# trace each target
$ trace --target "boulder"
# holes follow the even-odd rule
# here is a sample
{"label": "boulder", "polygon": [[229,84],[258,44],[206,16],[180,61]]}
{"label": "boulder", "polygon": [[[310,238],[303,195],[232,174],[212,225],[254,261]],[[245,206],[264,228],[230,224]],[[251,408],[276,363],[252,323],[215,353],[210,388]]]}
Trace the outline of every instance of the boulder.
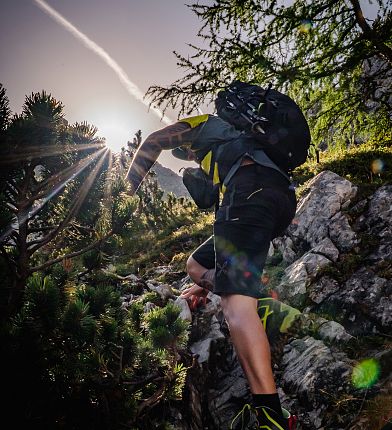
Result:
{"label": "boulder", "polygon": [[181,310],[179,317],[180,318],[186,321],[192,322],[192,314],[189,307],[187,300],[183,298],[179,297],[174,301],[174,304],[178,306]]}
{"label": "boulder", "polygon": [[306,405],[309,411],[317,411],[318,415],[318,425],[322,424],[324,412],[333,405],[336,400],[345,393],[350,392],[351,382],[352,366],[349,359],[341,352],[337,358],[332,350],[321,341],[307,336],[303,338],[292,340],[285,348],[281,363],[282,369],[281,383],[284,390],[295,395],[300,402]]}
{"label": "boulder", "polygon": [[211,317],[210,324],[210,330],[206,333],[204,337],[196,342],[190,345],[190,349],[192,353],[196,356],[198,361],[200,364],[208,361],[210,357],[211,344],[216,341],[220,339],[224,339],[225,337],[220,328],[220,325],[215,315]]}
{"label": "boulder", "polygon": [[330,225],[334,216],[341,211],[342,207],[348,204],[355,196],[357,192],[357,188],[349,181],[330,171],[324,171],[319,174],[308,183],[309,193],[299,202],[295,219],[296,223],[290,225],[287,231],[293,242],[304,241],[308,243],[310,248],[317,246],[324,238],[328,237]]}
{"label": "boulder", "polygon": [[330,239],[324,238],[321,242],[285,269],[281,282],[276,288],[280,300],[286,302],[295,307],[303,308],[307,300],[309,293],[308,288],[311,283],[313,277],[324,267],[330,264],[338,258],[338,251]]}

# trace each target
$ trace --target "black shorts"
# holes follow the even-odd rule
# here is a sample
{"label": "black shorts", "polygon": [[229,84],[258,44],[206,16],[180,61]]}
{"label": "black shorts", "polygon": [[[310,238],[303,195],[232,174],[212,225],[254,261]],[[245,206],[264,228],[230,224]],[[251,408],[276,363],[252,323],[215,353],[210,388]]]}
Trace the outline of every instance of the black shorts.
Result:
{"label": "black shorts", "polygon": [[240,174],[236,174],[225,193],[222,204],[217,213],[214,225],[214,235],[196,249],[192,256],[198,263],[209,269],[216,268],[214,294],[239,294],[257,298],[265,296],[261,279],[262,272],[268,253],[271,239],[280,236],[288,226],[295,215],[296,201],[294,192],[289,190],[288,185],[275,187],[270,184],[264,186],[263,176],[259,174],[259,169],[253,166],[240,169]]}

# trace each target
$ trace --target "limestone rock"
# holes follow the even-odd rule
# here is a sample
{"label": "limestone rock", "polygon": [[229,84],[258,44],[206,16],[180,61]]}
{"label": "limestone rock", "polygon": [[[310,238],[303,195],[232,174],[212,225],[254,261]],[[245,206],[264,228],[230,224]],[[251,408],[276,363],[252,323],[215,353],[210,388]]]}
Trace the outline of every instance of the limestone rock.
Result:
{"label": "limestone rock", "polygon": [[174,301],[174,304],[178,306],[181,310],[179,317],[180,318],[186,321],[192,322],[192,314],[189,307],[187,300],[183,298],[179,297]]}
{"label": "limestone rock", "polygon": [[358,244],[359,240],[356,233],[352,229],[348,221],[347,216],[339,212],[333,216],[328,224],[329,228],[329,236],[339,249],[341,251],[347,252],[347,251],[351,250],[354,246]]}
{"label": "limestone rock", "polygon": [[210,356],[210,351],[212,342],[225,337],[220,329],[220,325],[216,317],[214,315],[211,319],[210,328],[209,332],[205,336],[205,337],[194,343],[195,344],[190,345],[190,349],[193,354],[197,356],[197,359],[200,364],[208,361]]}
{"label": "limestone rock", "polygon": [[328,171],[324,171],[319,174],[309,182],[309,192],[299,203],[296,215],[296,223],[289,226],[288,231],[288,235],[294,240],[306,241],[312,248],[318,244],[321,240],[328,236],[330,221],[341,209],[345,204],[355,197],[357,189],[352,183],[332,172]]}
{"label": "limestone rock", "polygon": [[319,270],[327,265],[331,264],[331,260],[324,255],[330,256],[333,260],[337,258],[338,252],[332,243],[327,237],[319,245],[305,254],[285,269],[285,273],[280,283],[276,289],[280,299],[285,302],[286,301],[292,306],[302,308],[308,296],[308,287],[311,282],[311,277],[317,274]]}
{"label": "limestone rock", "polygon": [[284,237],[279,237],[273,240],[273,244],[275,248],[281,252],[284,261],[290,264],[294,262],[295,261],[297,257],[296,253],[294,249],[294,244],[292,240],[289,236],[282,236]]}
{"label": "limestone rock", "polygon": [[348,334],[343,326],[335,321],[331,321],[325,320],[320,326],[318,330],[318,334],[320,338],[326,341],[334,343],[335,342],[347,342],[349,341],[354,337]]}
{"label": "limestone rock", "polygon": [[338,290],[325,299],[321,309],[334,309],[337,316],[343,319],[343,323],[350,333],[354,335],[367,334],[371,334],[379,330],[391,330],[392,326],[392,289],[390,280],[380,277],[372,271],[364,267],[354,273]]}
{"label": "limestone rock", "polygon": [[390,228],[392,221],[392,185],[387,185],[379,188],[373,195],[370,199],[369,204],[369,209],[367,213],[363,216],[363,219],[368,226],[377,226],[381,227],[389,226]]}
{"label": "limestone rock", "polygon": [[322,276],[318,281],[311,284],[309,288],[309,297],[314,303],[319,304],[323,302],[327,298],[339,290],[339,285],[337,281],[327,276]]}
{"label": "limestone rock", "polygon": [[158,293],[161,298],[165,301],[169,299],[170,298],[174,298],[174,294],[172,289],[170,285],[166,284],[162,284],[154,285],[153,283],[149,282],[148,281],[147,286],[150,290],[155,292]]}
{"label": "limestone rock", "polygon": [[283,373],[282,376],[282,385],[286,392],[296,393],[298,399],[312,409],[321,412],[325,410],[333,401],[333,396],[337,397],[345,392],[349,392],[351,385],[350,379],[352,368],[348,359],[343,356],[336,359],[330,348],[321,341],[308,336],[302,339],[295,339],[286,346],[282,360]]}

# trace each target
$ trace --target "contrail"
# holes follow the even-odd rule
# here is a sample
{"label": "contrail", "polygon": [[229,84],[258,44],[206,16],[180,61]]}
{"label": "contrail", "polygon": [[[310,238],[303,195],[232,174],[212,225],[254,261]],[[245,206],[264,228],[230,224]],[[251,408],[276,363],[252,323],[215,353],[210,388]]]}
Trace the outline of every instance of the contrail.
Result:
{"label": "contrail", "polygon": [[43,0],[33,0],[41,9],[61,25],[75,37],[81,41],[86,47],[98,55],[116,74],[131,96],[132,96],[149,108],[154,113],[167,125],[172,124],[174,121],[164,115],[162,111],[157,108],[149,106],[149,102],[145,100],[143,92],[131,81],[126,73],[114,59],[101,47],[79,30],[77,28]]}

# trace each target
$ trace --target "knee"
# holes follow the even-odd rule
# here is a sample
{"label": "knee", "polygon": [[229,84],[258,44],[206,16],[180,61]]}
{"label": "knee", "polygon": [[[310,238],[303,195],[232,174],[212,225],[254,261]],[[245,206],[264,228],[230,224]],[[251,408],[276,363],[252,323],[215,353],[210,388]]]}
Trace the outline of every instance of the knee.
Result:
{"label": "knee", "polygon": [[221,304],[223,313],[226,320],[229,326],[230,330],[234,330],[243,328],[248,321],[254,320],[255,317],[258,318],[257,313],[256,303],[256,299],[240,296],[235,296],[230,295],[226,296],[222,296]]}
{"label": "knee", "polygon": [[186,265],[186,269],[188,274],[193,281],[197,284],[200,282],[200,279],[202,275],[206,270],[206,268],[205,268],[198,263],[192,256],[190,256],[187,261]]}
{"label": "knee", "polygon": [[239,323],[240,320],[238,310],[236,313],[236,311],[233,307],[229,298],[224,296],[222,296],[221,303],[223,314],[227,323],[231,329],[235,328]]}

